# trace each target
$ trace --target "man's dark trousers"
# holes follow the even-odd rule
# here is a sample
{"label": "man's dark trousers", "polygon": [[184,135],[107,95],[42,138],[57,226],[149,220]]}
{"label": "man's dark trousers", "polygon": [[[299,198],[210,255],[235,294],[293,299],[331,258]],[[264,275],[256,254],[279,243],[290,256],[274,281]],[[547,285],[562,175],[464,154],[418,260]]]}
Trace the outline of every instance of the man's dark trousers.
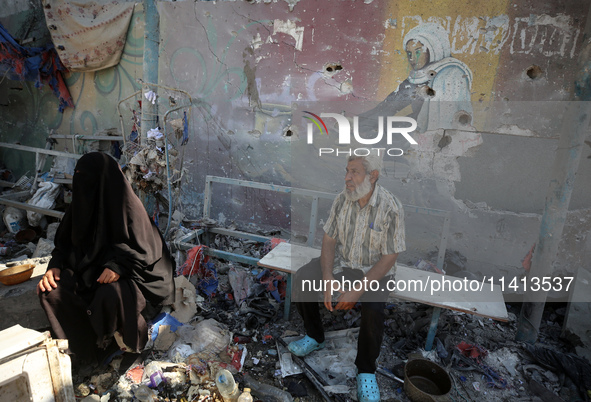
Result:
{"label": "man's dark trousers", "polygon": [[[361,322],[358,343],[358,350],[355,363],[359,373],[376,373],[376,362],[379,355],[383,337],[385,315],[384,311],[389,292],[387,290],[386,284],[391,276],[386,276],[380,282],[380,289],[376,291],[367,290],[361,297]],[[321,287],[322,277],[320,258],[316,258],[297,271],[293,281],[294,291],[294,300],[299,313],[303,319],[306,334],[320,343],[324,341],[324,330],[320,314],[317,291],[310,291],[308,284],[313,284],[312,289]],[[335,274],[335,280],[361,281],[364,276],[363,271],[356,269],[344,268],[342,272]],[[303,282],[305,285],[302,290]]]}

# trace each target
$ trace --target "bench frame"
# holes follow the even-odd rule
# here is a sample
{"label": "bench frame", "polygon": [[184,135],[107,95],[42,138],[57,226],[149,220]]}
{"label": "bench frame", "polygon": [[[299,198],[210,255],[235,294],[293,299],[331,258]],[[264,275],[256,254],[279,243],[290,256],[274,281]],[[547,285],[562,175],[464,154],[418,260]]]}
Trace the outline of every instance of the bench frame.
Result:
{"label": "bench frame", "polygon": [[[320,199],[334,200],[337,194],[284,186],[230,178],[207,175],[205,180],[203,218],[210,218],[214,183],[218,183],[275,192],[286,193],[308,197],[312,199],[306,246],[310,247],[314,246],[318,217],[318,203]],[[268,242],[271,238],[244,232],[212,227],[211,228],[195,230],[174,242],[177,249],[188,250],[196,245],[188,242],[195,240],[199,245],[199,237],[204,234],[206,246],[210,244],[211,234],[218,234],[264,242]],[[441,271],[443,267],[450,225],[450,211],[422,207],[410,205],[403,205],[405,211],[418,213],[438,218],[442,218],[443,222],[436,265]],[[254,266],[258,266],[259,259],[208,247],[203,251],[207,255],[226,260],[233,261]],[[431,350],[437,327],[438,320],[441,312],[441,307],[434,306],[433,312],[425,349]],[[288,321],[290,313],[292,274],[285,272],[287,279],[287,289],[284,310],[284,318]]]}

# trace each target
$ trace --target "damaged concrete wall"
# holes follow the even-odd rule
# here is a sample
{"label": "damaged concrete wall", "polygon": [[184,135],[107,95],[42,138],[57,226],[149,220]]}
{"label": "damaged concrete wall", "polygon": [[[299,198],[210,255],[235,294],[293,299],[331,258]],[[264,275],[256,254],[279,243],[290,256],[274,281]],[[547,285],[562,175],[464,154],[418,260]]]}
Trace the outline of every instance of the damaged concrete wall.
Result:
{"label": "damaged concrete wall", "polygon": [[[335,192],[341,190],[345,157],[318,156],[318,149],[333,139],[321,135],[306,149],[307,120],[301,117],[302,109],[318,113],[345,109],[349,117],[356,112],[368,112],[379,102],[405,91],[404,84],[416,79],[403,42],[406,36],[439,33],[437,44],[450,50],[437,61],[439,81],[431,80],[438,104],[415,108],[412,102],[397,108],[397,115],[415,116],[420,127],[413,135],[419,146],[394,145],[406,149],[405,156],[385,156],[384,176],[379,182],[399,197],[403,203],[453,211],[448,247],[467,257],[468,269],[483,274],[514,275],[522,272],[521,261],[538,237],[540,218],[561,125],[559,111],[572,97],[577,59],[590,6],[584,2],[482,1],[324,1],[303,0],[267,2],[159,2],[161,35],[159,70],[160,84],[188,92],[195,101],[189,124],[189,142],[182,150],[186,172],[181,190],[182,211],[190,218],[201,215],[205,175],[214,175]],[[66,78],[77,107],[61,114],[34,101],[40,94],[33,88],[21,96],[4,83],[0,85],[1,92],[18,100],[1,109],[3,140],[43,145],[43,131],[52,128],[62,133],[90,133],[119,125],[116,103],[139,88],[136,78],[140,77],[143,42],[141,9],[136,8],[121,65],[97,73],[73,74]],[[306,202],[300,199],[290,211],[290,198],[257,190],[219,188],[222,195],[214,206],[213,216],[227,220],[239,219],[255,224],[273,224],[291,229],[297,235],[306,234]],[[557,267],[571,272],[591,259],[591,217],[590,158],[581,161]],[[409,217],[409,248],[434,249],[437,239],[422,240],[439,229],[441,222]],[[330,204],[321,202],[318,218],[325,218]],[[334,120],[326,118],[328,133],[338,132]],[[32,136],[13,128],[26,126],[34,129]],[[450,122],[434,119],[436,113],[450,117]],[[15,113],[25,105],[35,113]],[[468,114],[451,121],[460,108]]]}

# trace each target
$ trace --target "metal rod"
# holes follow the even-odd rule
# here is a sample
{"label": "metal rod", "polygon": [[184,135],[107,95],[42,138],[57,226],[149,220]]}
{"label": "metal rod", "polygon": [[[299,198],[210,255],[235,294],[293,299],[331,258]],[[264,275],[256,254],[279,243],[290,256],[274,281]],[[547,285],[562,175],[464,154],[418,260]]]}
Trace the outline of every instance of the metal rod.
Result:
{"label": "metal rod", "polygon": [[[561,135],[556,153],[552,175],[550,179],[546,195],[546,200],[538,238],[532,258],[532,264],[527,277],[527,283],[530,283],[532,278],[537,278],[540,283],[544,279],[552,277],[553,267],[561,240],[576,176],[582,152],[583,144],[589,128],[589,117],[591,113],[589,98],[584,101],[570,102],[564,114]],[[532,344],[536,342],[548,292],[543,290],[534,291],[532,287],[528,286],[525,293],[516,335],[516,340]],[[590,87],[586,78],[580,85]],[[587,67],[591,62],[587,62]]]}
{"label": "metal rod", "polygon": [[57,139],[71,139],[73,138],[81,140],[96,140],[115,141],[119,141],[124,140],[124,136],[91,136],[76,134],[78,135],[67,135],[57,134],[53,134],[48,136],[50,137],[48,138]]}
{"label": "metal rod", "polygon": [[62,219],[65,213],[49,209],[42,208],[26,203],[19,202],[2,198],[0,198],[0,204],[11,206],[18,209],[28,210],[39,213],[44,215],[51,216]]}
{"label": "metal rod", "polygon": [[[168,145],[167,120],[169,114],[178,110],[186,108],[190,111],[190,107],[192,103],[192,99],[190,95],[182,90],[177,90],[180,92],[184,92],[189,98],[190,104],[171,109],[166,112],[163,119],[164,129],[165,150],[166,162],[167,182],[167,186],[169,199],[168,218],[167,222],[167,226],[164,233],[164,237],[166,238],[170,227],[170,223],[172,219],[172,210],[173,206],[172,197],[171,180],[170,169],[169,156]],[[182,172],[182,165],[181,170]],[[189,117],[186,118],[189,119]]]}
{"label": "metal rod", "polygon": [[383,368],[379,367],[376,370],[376,372],[381,374],[389,378],[397,381],[403,384],[404,384],[404,380],[398,377],[389,371]]}
{"label": "metal rod", "polygon": [[[158,83],[159,44],[160,40],[159,14],[157,9],[156,0],[143,0],[145,21],[144,38],[143,73],[142,98],[146,91],[147,87],[146,83]],[[157,114],[157,103],[153,104],[146,99],[142,99],[141,131],[140,143],[145,146],[147,139],[147,132],[156,127],[156,121],[148,116],[151,114]]]}
{"label": "metal rod", "polygon": [[32,147],[15,144],[3,143],[0,142],[0,147],[13,149],[31,152],[63,157],[75,159],[78,159],[82,157],[82,155],[80,155],[52,150],[41,148]]}

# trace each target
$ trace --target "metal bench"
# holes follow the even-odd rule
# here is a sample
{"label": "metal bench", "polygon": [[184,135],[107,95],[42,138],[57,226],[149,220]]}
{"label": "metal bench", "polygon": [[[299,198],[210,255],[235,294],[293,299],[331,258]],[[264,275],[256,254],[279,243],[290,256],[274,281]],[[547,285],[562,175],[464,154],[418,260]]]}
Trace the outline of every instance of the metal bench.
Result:
{"label": "metal bench", "polygon": [[[281,244],[260,260],[256,258],[209,247],[204,250],[204,254],[230,261],[277,270],[286,273],[287,289],[284,310],[284,318],[289,319],[291,299],[291,284],[292,274],[316,256],[320,256],[320,250],[313,248],[318,224],[318,204],[321,199],[333,201],[337,194],[297,188],[207,175],[205,184],[203,217],[211,218],[211,208],[214,194],[213,189],[214,183],[258,189],[273,192],[287,193],[311,199],[308,231],[305,245]],[[424,292],[394,292],[390,295],[395,298],[432,305],[434,308],[427,340],[426,350],[430,350],[435,336],[441,308],[446,308],[507,322],[508,318],[500,287],[491,286],[491,292],[471,295],[467,294],[464,300],[447,301]],[[210,245],[210,236],[217,234],[263,242],[268,242],[272,238],[239,231],[212,227],[193,231],[174,243],[178,249],[188,250],[196,245],[193,241],[199,242],[202,236],[206,245]],[[403,205],[406,216],[415,213],[442,220],[436,265],[439,270],[443,271],[450,223],[450,211],[407,205]],[[423,276],[427,272],[397,264],[399,279],[420,278],[427,280]],[[429,272],[430,280],[441,279],[441,275]]]}

